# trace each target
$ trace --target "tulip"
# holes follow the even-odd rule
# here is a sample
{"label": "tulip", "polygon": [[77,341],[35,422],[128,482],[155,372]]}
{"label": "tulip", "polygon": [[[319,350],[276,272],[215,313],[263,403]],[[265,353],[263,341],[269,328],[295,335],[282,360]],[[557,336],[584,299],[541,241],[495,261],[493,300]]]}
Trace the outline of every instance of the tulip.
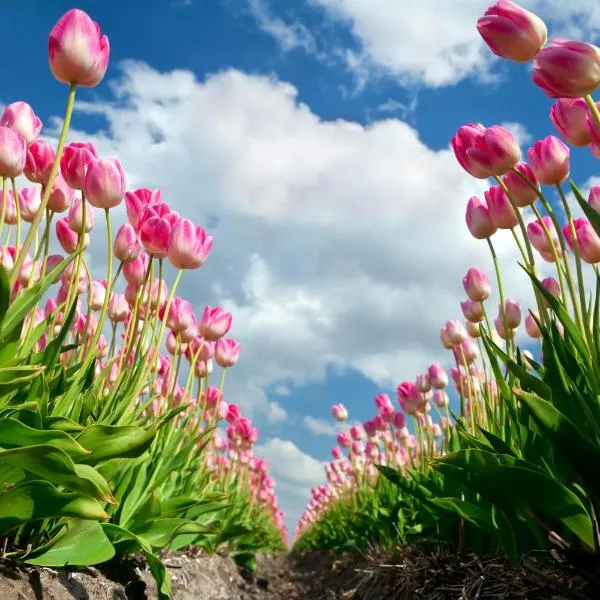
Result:
{"label": "tulip", "polygon": [[351,440],[350,435],[346,432],[340,432],[337,436],[337,441],[340,447],[344,448],[348,448],[350,446]]}
{"label": "tulip", "polygon": [[88,232],[92,230],[95,223],[96,217],[95,209],[90,206],[86,206],[86,216],[85,229],[83,222],[83,202],[81,198],[75,198],[71,205],[67,219],[70,227],[77,233]]}
{"label": "tulip", "polygon": [[535,57],[545,44],[547,39],[547,28],[543,21],[533,13],[508,0],[499,0],[496,4],[487,9],[483,16],[477,21],[477,29],[480,34],[495,55],[520,63],[525,63]]}
{"label": "tulip", "polygon": [[435,389],[433,396],[433,401],[438,408],[443,408],[449,405],[449,399],[446,393],[441,389]]}
{"label": "tulip", "polygon": [[467,337],[467,335],[463,325],[459,321],[455,320],[448,320],[445,325],[444,328],[448,337],[449,342],[455,345],[459,344],[464,341]]}
{"label": "tulip", "polygon": [[144,252],[140,252],[140,254],[134,259],[123,264],[123,275],[127,282],[135,287],[141,286],[148,270],[150,260],[148,255]]}
{"label": "tulip", "polygon": [[512,229],[517,226],[518,222],[517,216],[514,209],[509,200],[509,199],[500,186],[493,186],[484,193],[485,198],[488,208],[490,217],[495,226],[500,229]]}
{"label": "tulip", "polygon": [[548,136],[542,140],[536,142],[527,152],[530,165],[539,182],[545,185],[553,185],[560,184],[568,178],[570,170],[570,165],[569,158],[570,152],[568,147],[560,140],[554,136]]}
{"label": "tulip", "polygon": [[354,441],[358,441],[364,438],[364,430],[360,427],[356,425],[353,425],[350,429],[350,435]]}
{"label": "tulip", "polygon": [[35,183],[47,184],[55,158],[55,151],[49,143],[43,140],[37,140],[28,146],[26,153],[26,159],[24,169],[24,173],[28,180]]}
{"label": "tulip", "polygon": [[[430,391],[432,386],[430,378],[428,373],[424,373],[426,374],[421,374],[417,375],[415,384],[418,391],[422,393],[426,393]],[[390,403],[391,405],[391,400]]]}
{"label": "tulip", "polygon": [[83,10],[71,9],[61,17],[51,31],[48,45],[50,68],[55,78],[62,83],[79,85],[85,87],[94,87],[102,80],[107,70],[110,51],[110,45],[106,35],[102,35],[99,27]]}
{"label": "tulip", "polygon": [[[499,315],[494,322],[496,332],[499,337],[504,340],[511,338],[513,338],[515,334],[514,330],[509,328],[508,335],[505,330],[502,318]],[[498,346],[501,344],[497,344]]]}
{"label": "tulip", "polygon": [[477,239],[484,239],[488,238],[496,232],[497,228],[492,219],[490,213],[487,203],[481,200],[477,197],[473,195],[467,203],[466,216],[466,224],[472,236]]}
{"label": "tulip", "polygon": [[578,98],[593,93],[600,83],[600,49],[594,45],[582,42],[560,40],[551,40],[550,44],[539,52],[535,59],[533,71],[533,82],[545,92],[550,98]]}
{"label": "tulip", "polygon": [[586,124],[587,130],[589,134],[591,142],[596,146],[600,146],[600,126],[596,122],[592,114],[587,113],[586,118]]}
{"label": "tulip", "polygon": [[171,230],[168,243],[167,254],[169,260],[174,267],[182,269],[190,269],[197,268],[203,265],[207,259],[213,244],[213,240],[212,236],[207,236],[203,228],[199,226],[194,226],[192,222],[186,219],[181,219],[173,225]]}
{"label": "tulip", "polygon": [[598,159],[600,159],[600,145],[598,145],[591,143],[588,147],[591,153]]}
{"label": "tulip", "polygon": [[474,177],[484,179],[488,178],[491,174],[489,170],[485,165],[481,165],[468,154],[468,150],[474,146],[478,138],[482,136],[485,131],[485,127],[478,123],[470,124],[460,127],[454,137],[452,138],[451,143],[455,156],[460,165],[470,174]]}
{"label": "tulip", "polygon": [[[509,328],[514,329],[518,327],[521,321],[521,310],[519,305],[517,301],[507,298],[504,302],[504,308],[506,323]],[[499,305],[499,319],[502,319],[502,305]]]}
{"label": "tulip", "polygon": [[108,317],[112,322],[116,323],[125,321],[130,314],[130,308],[123,294],[113,293],[108,304]]}
{"label": "tulip", "polygon": [[463,314],[468,321],[473,323],[477,323],[484,319],[484,311],[483,306],[481,302],[476,302],[468,299],[460,303]]}
{"label": "tulip", "polygon": [[65,146],[60,161],[60,167],[61,173],[66,182],[73,188],[79,190],[83,190],[87,171],[90,164],[97,156],[97,152],[95,147],[92,143],[74,142]]}
{"label": "tulip", "polygon": [[170,234],[173,227],[179,219],[178,214],[169,210],[166,204],[160,205],[148,206],[139,221],[139,229],[140,241],[147,252],[158,258],[166,258],[168,250]]}
{"label": "tulip", "polygon": [[8,127],[20,133],[23,137],[28,145],[35,141],[41,130],[42,126],[42,122],[35,114],[30,105],[25,102],[19,101],[11,104],[6,107],[0,117],[0,126]]}
{"label": "tulip", "polygon": [[226,420],[231,424],[235,424],[240,420],[241,416],[240,407],[236,404],[229,404],[228,411],[226,416]]}
{"label": "tulip", "polygon": [[153,190],[143,188],[130,192],[126,192],[124,197],[125,201],[128,218],[131,224],[136,231],[139,227],[139,221],[145,210],[149,206],[163,205],[161,191],[157,189]]}
{"label": "tulip", "polygon": [[477,344],[472,338],[467,338],[453,348],[453,353],[457,362],[462,365],[468,365],[476,361],[479,355]]}
{"label": "tulip", "polygon": [[27,146],[25,139],[20,132],[5,126],[0,126],[0,177],[14,178],[21,174],[25,168]]}
{"label": "tulip", "polygon": [[119,229],[115,237],[113,245],[113,252],[116,258],[122,262],[126,263],[135,260],[139,255],[141,251],[138,235],[134,229],[129,223],[124,223]]}
{"label": "tulip", "polygon": [[[573,224],[579,248],[581,259],[588,263],[593,264],[600,262],[600,238],[589,221],[584,218],[573,219]],[[571,250],[574,251],[574,242],[569,223],[563,227],[563,233]]]}
{"label": "tulip", "polygon": [[[561,289],[559,283],[552,277],[547,277],[541,281],[544,288],[551,294],[557,298],[561,300]],[[545,307],[549,304],[544,300]]]}
{"label": "tulip", "polygon": [[[178,297],[174,297],[169,307],[166,322],[167,327],[177,334],[183,332],[195,323],[195,317],[193,312],[193,308],[190,302],[182,299]],[[160,317],[164,318],[164,311],[161,311]]]}
{"label": "tulip", "polygon": [[470,337],[475,338],[481,337],[481,322],[472,322],[466,319],[465,325],[467,332]]}
{"label": "tulip", "polygon": [[447,374],[442,366],[438,363],[434,363],[428,368],[428,372],[432,385],[436,389],[441,389],[447,386],[448,382],[448,378]]}
{"label": "tulip", "polygon": [[58,172],[50,193],[47,205],[48,209],[54,212],[61,213],[67,210],[70,206],[74,197],[74,190],[68,186],[61,174]]}
{"label": "tulip", "polygon": [[474,302],[481,302],[486,300],[491,295],[491,287],[489,279],[483,270],[475,267],[471,267],[463,278],[463,286],[468,297]]}
{"label": "tulip", "polygon": [[4,222],[9,225],[15,225],[17,222],[17,211],[14,197],[12,189],[8,189],[6,196],[6,202],[4,218]]}
{"label": "tulip", "polygon": [[126,183],[125,180],[125,174],[119,161],[115,159],[104,160],[95,158],[90,163],[87,170],[84,183],[84,190],[86,198],[90,204],[98,208],[107,209],[113,208],[120,204],[124,196]]}
{"label": "tulip", "polygon": [[230,329],[232,322],[232,314],[219,307],[206,306],[200,320],[199,325],[200,334],[207,340],[211,341],[215,341],[224,336]]}
{"label": "tulip", "polygon": [[41,198],[40,189],[36,187],[22,188],[19,193],[19,202],[21,218],[28,223],[32,223],[41,205]]}
{"label": "tulip", "polygon": [[554,125],[560,134],[572,145],[578,147],[583,147],[590,143],[591,139],[587,124],[587,117],[589,113],[589,109],[586,102],[583,98],[559,98],[551,108],[550,117]]}
{"label": "tulip", "polygon": [[89,291],[89,304],[92,310],[98,311],[102,309],[106,295],[107,287],[106,282],[96,281],[92,281],[91,289]]}
{"label": "tulip", "polygon": [[539,315],[534,312],[535,318],[530,314],[527,315],[525,319],[525,328],[527,333],[531,338],[536,339],[540,338],[542,334],[536,321],[536,317],[539,321]]}
{"label": "tulip", "polygon": [[215,343],[214,358],[216,363],[223,368],[228,368],[233,366],[238,362],[240,349],[240,344],[232,339],[221,338]]}
{"label": "tulip", "polygon": [[333,416],[336,421],[341,422],[346,421],[348,417],[348,412],[344,405],[340,403],[340,404],[333,405],[331,410]]}
{"label": "tulip", "polygon": [[510,196],[517,206],[522,208],[534,204],[538,196],[537,192],[540,188],[539,183],[532,170],[526,163],[519,163],[515,166],[515,170],[525,177],[528,182],[524,181],[521,176],[511,170],[503,176],[502,180],[507,189]]}
{"label": "tulip", "polygon": [[[78,234],[73,231],[69,226],[66,218],[56,221],[56,235],[59,242],[64,251],[68,254],[74,253],[77,249],[78,241]],[[84,237],[84,249],[89,245],[89,235],[86,233]]]}
{"label": "tulip", "polygon": [[596,186],[590,187],[588,198],[588,203],[596,212],[600,213],[600,185]]}
{"label": "tulip", "polygon": [[547,262],[555,262],[553,248],[559,258],[563,255],[556,229],[552,220],[549,216],[543,216],[541,220],[544,223],[552,241],[549,240],[539,219],[527,225],[527,234],[532,246],[538,251]]}

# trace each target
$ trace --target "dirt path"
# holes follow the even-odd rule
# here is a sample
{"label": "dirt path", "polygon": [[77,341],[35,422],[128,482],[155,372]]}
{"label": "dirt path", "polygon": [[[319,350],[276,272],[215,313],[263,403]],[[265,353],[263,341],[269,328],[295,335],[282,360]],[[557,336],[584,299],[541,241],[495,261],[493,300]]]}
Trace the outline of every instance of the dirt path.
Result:
{"label": "dirt path", "polygon": [[[257,573],[240,573],[231,559],[205,556],[194,558],[179,554],[167,557],[165,561],[171,575],[174,600],[568,600],[598,600],[600,594],[600,573],[597,568],[593,573],[579,573],[556,567],[551,568],[532,565],[511,566],[498,559],[481,560],[474,557],[438,556],[408,553],[401,559],[391,560],[381,556],[368,560],[349,555],[337,558],[322,551],[278,556],[259,556]],[[41,568],[22,568],[0,562],[0,600],[153,600],[157,598],[153,579],[142,563],[108,566],[101,572],[94,568],[77,571]]]}

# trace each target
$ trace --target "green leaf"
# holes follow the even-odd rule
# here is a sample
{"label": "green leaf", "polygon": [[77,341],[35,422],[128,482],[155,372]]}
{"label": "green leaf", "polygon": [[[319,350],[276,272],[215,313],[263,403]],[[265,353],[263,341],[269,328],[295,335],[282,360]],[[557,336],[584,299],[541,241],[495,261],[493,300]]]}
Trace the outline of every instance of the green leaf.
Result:
{"label": "green leaf", "polygon": [[8,309],[10,302],[10,287],[8,275],[4,267],[0,264],[0,330],[4,319]]}
{"label": "green leaf", "polygon": [[91,455],[85,458],[85,462],[93,464],[113,458],[135,458],[144,453],[151,445],[156,432],[153,428],[146,430],[133,425],[115,426],[93,424],[86,428],[77,438],[79,444],[91,451]]}
{"label": "green leaf", "polygon": [[160,549],[166,547],[176,536],[186,534],[203,534],[214,533],[213,530],[194,521],[178,518],[158,518],[147,522],[142,526],[131,531],[145,540],[154,548]]}
{"label": "green leaf", "polygon": [[45,368],[43,365],[20,365],[22,366],[0,367],[0,394],[10,392],[25,386],[31,382],[43,372]]}
{"label": "green leaf", "polygon": [[0,496],[0,534],[24,523],[50,517],[74,517],[93,520],[109,519],[109,516],[95,499],[77,494],[58,491],[53,485],[45,481],[27,481],[16,486]]}
{"label": "green leaf", "polygon": [[38,566],[56,567],[73,566],[87,566],[102,563],[112,558],[115,554],[115,549],[104,532],[101,524],[95,521],[87,521],[75,519],[69,519],[59,533],[45,545],[35,550],[24,562]]}
{"label": "green leaf", "polygon": [[257,564],[256,555],[254,552],[235,552],[231,554],[231,556],[237,565],[242,568],[246,569],[252,572],[255,572],[257,568]]}
{"label": "green leaf", "polygon": [[478,527],[488,532],[494,530],[489,511],[469,502],[455,498],[432,498],[431,501],[434,505],[447,511],[455,513],[461,518],[471,522]]}
{"label": "green leaf", "polygon": [[80,455],[90,454],[87,450],[65,432],[59,431],[45,431],[32,428],[12,418],[4,418],[0,420],[0,446],[6,448],[32,446],[43,444],[48,444],[58,448],[69,454]]}

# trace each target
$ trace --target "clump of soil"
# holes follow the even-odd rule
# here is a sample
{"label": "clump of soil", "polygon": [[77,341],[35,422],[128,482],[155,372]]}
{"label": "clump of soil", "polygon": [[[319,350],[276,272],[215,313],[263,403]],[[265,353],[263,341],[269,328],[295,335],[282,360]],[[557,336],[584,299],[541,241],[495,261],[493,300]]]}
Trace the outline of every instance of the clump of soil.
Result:
{"label": "clump of soil", "polygon": [[[188,556],[178,553],[165,558],[171,577],[174,600],[550,600],[597,600],[600,596],[600,572],[597,566],[577,569],[556,563],[551,566],[529,559],[515,567],[498,558],[481,559],[472,555],[432,554],[416,549],[406,549],[393,557],[374,552],[369,557],[348,553],[336,557],[328,552],[295,552],[279,555],[259,555],[257,573],[240,572],[231,559],[217,556]],[[156,600],[156,586],[147,568],[142,561],[131,560],[125,563],[112,562],[102,566],[102,571],[95,568],[77,570],[24,567],[0,561],[0,600]]]}

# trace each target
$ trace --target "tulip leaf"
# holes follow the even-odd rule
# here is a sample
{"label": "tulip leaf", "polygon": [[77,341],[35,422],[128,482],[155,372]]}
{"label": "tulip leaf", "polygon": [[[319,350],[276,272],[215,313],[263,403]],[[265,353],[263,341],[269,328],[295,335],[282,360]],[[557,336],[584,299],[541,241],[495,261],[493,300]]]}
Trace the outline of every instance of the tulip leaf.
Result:
{"label": "tulip leaf", "polygon": [[18,366],[0,367],[0,393],[11,392],[27,385],[41,374],[46,367],[42,365],[22,365]]}
{"label": "tulip leaf", "polygon": [[96,521],[69,519],[61,530],[48,543],[32,552],[24,562],[38,566],[54,567],[77,566],[88,566],[105,562],[115,556],[115,550],[104,531],[101,524]]}
{"label": "tulip leaf", "polygon": [[36,480],[21,483],[0,496],[0,534],[3,534],[13,528],[27,522],[53,517],[75,517],[83,519],[97,520],[108,519],[109,515],[105,512],[97,500],[90,497],[74,493],[58,491],[50,482]]}
{"label": "tulip leaf", "polygon": [[1,331],[2,324],[8,309],[10,302],[10,287],[8,275],[5,268],[0,264],[0,329]]}
{"label": "tulip leaf", "polygon": [[189,534],[206,534],[215,533],[212,529],[193,521],[180,518],[158,518],[146,522],[143,526],[133,529],[132,532],[145,540],[154,548],[161,549],[169,545],[178,535]]}
{"label": "tulip leaf", "polygon": [[153,428],[146,430],[133,425],[114,426],[94,424],[87,427],[77,438],[78,443],[90,451],[91,455],[85,458],[82,462],[93,464],[113,458],[135,458],[144,453],[151,445],[156,433]]}

